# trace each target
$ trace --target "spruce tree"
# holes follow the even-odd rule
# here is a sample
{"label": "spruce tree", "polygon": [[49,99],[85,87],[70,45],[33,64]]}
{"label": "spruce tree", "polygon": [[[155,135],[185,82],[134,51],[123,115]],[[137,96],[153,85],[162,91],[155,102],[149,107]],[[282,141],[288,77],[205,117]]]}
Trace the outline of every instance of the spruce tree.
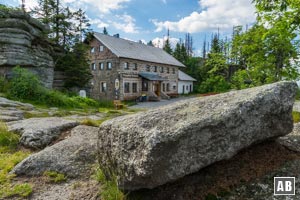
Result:
{"label": "spruce tree", "polygon": [[165,44],[163,48],[163,50],[167,52],[168,54],[172,55],[172,49],[170,43],[169,44],[169,40],[168,38],[165,42]]}

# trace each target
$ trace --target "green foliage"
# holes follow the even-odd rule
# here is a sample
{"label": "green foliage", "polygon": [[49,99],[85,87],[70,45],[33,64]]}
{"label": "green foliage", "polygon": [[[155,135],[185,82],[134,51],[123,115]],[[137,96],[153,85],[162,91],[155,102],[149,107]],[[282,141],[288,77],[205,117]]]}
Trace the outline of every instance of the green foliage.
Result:
{"label": "green foliage", "polygon": [[7,128],[5,124],[5,123],[0,121],[0,153],[6,151],[12,150],[16,148],[19,141],[19,135],[15,134],[11,132],[8,132]]}
{"label": "green foliage", "polygon": [[40,85],[40,81],[38,80],[37,76],[31,73],[27,70],[18,66],[13,69],[13,77],[9,85],[9,94],[8,92],[9,97],[20,100],[23,99],[29,100],[33,100],[40,99],[41,90]]}
{"label": "green foliage", "polygon": [[224,78],[224,77],[218,75],[216,76],[212,76],[208,78],[200,84],[199,89],[198,87],[198,92],[202,93],[215,92],[225,92],[229,90],[230,90],[230,85]]}
{"label": "green foliage", "polygon": [[32,190],[32,186],[26,183],[24,184],[11,184],[11,179],[15,176],[8,173],[13,169],[13,167],[28,156],[29,154],[28,152],[18,151],[16,152],[17,145],[19,140],[19,136],[13,133],[8,132],[5,125],[2,121],[0,124],[0,199],[16,195],[19,196],[25,197],[31,194]]}
{"label": "green foliage", "polygon": [[300,122],[300,112],[293,111],[292,114],[294,123],[296,123]]}
{"label": "green foliage", "polygon": [[63,71],[64,71],[66,76],[65,85],[66,88],[79,87],[83,87],[87,85],[89,81],[92,77],[89,67],[87,54],[89,47],[88,45],[82,43],[78,43],[73,46],[73,50],[71,51],[66,52],[66,54],[62,57],[58,58],[57,64],[56,65],[56,69]]}
{"label": "green foliage", "polygon": [[212,194],[208,194],[205,198],[205,200],[218,200],[217,196]]}
{"label": "green foliage", "polygon": [[43,175],[46,177],[46,182],[58,183],[63,182],[67,180],[64,174],[59,173],[54,171],[45,171]]}
{"label": "green foliage", "polygon": [[101,169],[98,168],[96,171],[96,179],[100,184],[101,182],[101,187],[100,191],[101,199],[106,200],[126,200],[126,195],[118,188],[117,177],[115,176],[113,176],[109,181],[104,174]]}
{"label": "green foliage", "polygon": [[165,51],[169,54],[172,55],[172,49],[168,38],[165,42],[163,49]]}
{"label": "green foliage", "polygon": [[7,92],[8,97],[13,99],[29,101],[36,104],[41,105],[60,107],[69,108],[83,108],[100,107],[104,107],[113,108],[113,104],[112,101],[102,100],[104,101],[96,101],[89,98],[85,98],[77,96],[70,97],[58,91],[48,89],[42,86],[39,81],[36,75],[33,74],[27,70],[19,67],[13,68],[13,78],[9,82],[9,86]]}

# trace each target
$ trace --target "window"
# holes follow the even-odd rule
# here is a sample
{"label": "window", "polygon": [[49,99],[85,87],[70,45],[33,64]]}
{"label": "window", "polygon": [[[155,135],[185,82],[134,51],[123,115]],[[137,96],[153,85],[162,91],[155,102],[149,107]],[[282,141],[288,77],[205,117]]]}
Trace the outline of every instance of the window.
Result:
{"label": "window", "polygon": [[176,85],[173,85],[173,90],[176,90]]}
{"label": "window", "polygon": [[160,68],[160,72],[163,73],[164,71],[164,67],[161,66]]}
{"label": "window", "polygon": [[93,63],[91,65],[92,70],[95,71],[96,69],[96,65],[97,64]]}
{"label": "window", "polygon": [[129,93],[130,91],[130,83],[129,82],[125,82],[124,85],[124,93]]}
{"label": "window", "polygon": [[167,91],[170,91],[170,84],[168,82],[166,87]]}
{"label": "window", "polygon": [[134,63],[134,68],[132,69],[137,70],[137,63]]}
{"label": "window", "polygon": [[154,72],[157,72],[157,66],[154,66]]}
{"label": "window", "polygon": [[146,71],[150,72],[150,66],[148,65],[146,65]]}
{"label": "window", "polygon": [[189,88],[188,84],[187,86],[186,84],[186,90],[190,89]]}
{"label": "window", "polygon": [[173,74],[175,74],[175,68],[173,68]]}
{"label": "window", "polygon": [[142,85],[142,91],[148,91],[148,82],[145,80],[143,80]]}
{"label": "window", "polygon": [[165,83],[162,84],[163,88],[162,91],[165,92]]}
{"label": "window", "polygon": [[169,71],[169,67],[165,68],[167,69],[167,73],[171,72]]}
{"label": "window", "polygon": [[132,91],[133,93],[137,93],[137,83],[132,83]]}
{"label": "window", "polygon": [[99,51],[102,52],[104,50],[104,46],[100,45],[99,47]]}
{"label": "window", "polygon": [[129,64],[130,63],[126,62],[124,64],[124,69],[128,70],[129,68]]}
{"label": "window", "polygon": [[101,91],[99,92],[106,92],[107,91],[107,87],[106,82],[101,82]]}
{"label": "window", "polygon": [[100,70],[104,70],[104,63],[100,62],[99,64],[99,68]]}
{"label": "window", "polygon": [[112,63],[111,62],[107,62],[107,69],[110,70],[112,69]]}
{"label": "window", "polygon": [[90,50],[91,53],[94,53],[95,51],[95,47],[92,47]]}

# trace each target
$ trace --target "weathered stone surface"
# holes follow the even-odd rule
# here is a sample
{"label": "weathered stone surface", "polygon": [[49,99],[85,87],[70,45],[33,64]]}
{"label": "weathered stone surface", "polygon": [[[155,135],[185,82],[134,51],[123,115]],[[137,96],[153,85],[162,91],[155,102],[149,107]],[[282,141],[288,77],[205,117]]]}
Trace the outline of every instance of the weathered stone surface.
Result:
{"label": "weathered stone surface", "polygon": [[32,18],[27,14],[22,12],[14,11],[10,11],[12,12],[0,13],[0,74],[3,74],[5,76],[11,73],[11,68],[17,65],[28,68],[28,69],[37,74],[42,82],[46,87],[51,88],[53,83],[54,65],[53,59],[50,54],[51,45],[43,38],[43,34],[48,28],[37,20]]}
{"label": "weathered stone surface", "polygon": [[54,171],[65,174],[69,177],[77,177],[81,175],[88,174],[91,168],[91,164],[94,164],[96,161],[96,148],[98,128],[94,127],[84,126],[77,126],[71,131],[71,135],[66,139],[47,148],[37,153],[33,154],[21,162],[10,172],[19,175],[42,175],[44,171]]}
{"label": "weathered stone surface", "polygon": [[34,108],[34,106],[30,104],[26,103],[22,103],[17,101],[10,100],[2,97],[0,97],[0,107],[5,107],[6,109],[15,110],[17,109],[15,108],[20,108],[24,110],[33,110]]}
{"label": "weathered stone surface", "polygon": [[105,122],[100,126],[98,144],[98,150],[100,165],[105,169],[109,169],[115,172],[118,176],[120,187],[130,191],[142,188],[152,188],[175,180],[186,175],[199,171],[200,169],[220,160],[229,159],[239,151],[255,143],[285,135],[291,132],[293,127],[293,122],[291,114],[297,85],[292,82],[281,82],[260,87],[201,98],[195,98],[145,112],[113,119]]}
{"label": "weathered stone surface", "polygon": [[293,131],[289,134],[283,137],[278,138],[277,141],[280,144],[291,150],[296,152],[300,152],[300,123],[295,123],[294,126]]}
{"label": "weathered stone surface", "polygon": [[17,132],[21,135],[20,140],[21,144],[27,147],[39,149],[44,147],[48,145],[53,141],[58,138],[61,133],[65,130],[72,128],[78,125],[78,122],[64,119],[56,117],[52,117],[50,118],[32,118],[19,121],[9,122],[7,124],[9,131]]}

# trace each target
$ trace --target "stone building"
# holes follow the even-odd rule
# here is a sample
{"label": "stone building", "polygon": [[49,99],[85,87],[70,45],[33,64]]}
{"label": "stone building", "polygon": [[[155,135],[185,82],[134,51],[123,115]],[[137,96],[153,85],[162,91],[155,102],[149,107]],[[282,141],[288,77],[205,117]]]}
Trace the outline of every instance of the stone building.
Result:
{"label": "stone building", "polygon": [[185,67],[185,66],[163,50],[159,48],[149,46],[120,38],[116,36],[110,36],[98,33],[94,33],[94,37],[89,43],[91,48],[89,53],[90,67],[94,78],[91,81],[91,97],[97,99],[107,99],[132,100],[142,96],[144,96],[149,100],[159,100],[163,98],[167,99],[178,94],[178,71],[180,67]]}

